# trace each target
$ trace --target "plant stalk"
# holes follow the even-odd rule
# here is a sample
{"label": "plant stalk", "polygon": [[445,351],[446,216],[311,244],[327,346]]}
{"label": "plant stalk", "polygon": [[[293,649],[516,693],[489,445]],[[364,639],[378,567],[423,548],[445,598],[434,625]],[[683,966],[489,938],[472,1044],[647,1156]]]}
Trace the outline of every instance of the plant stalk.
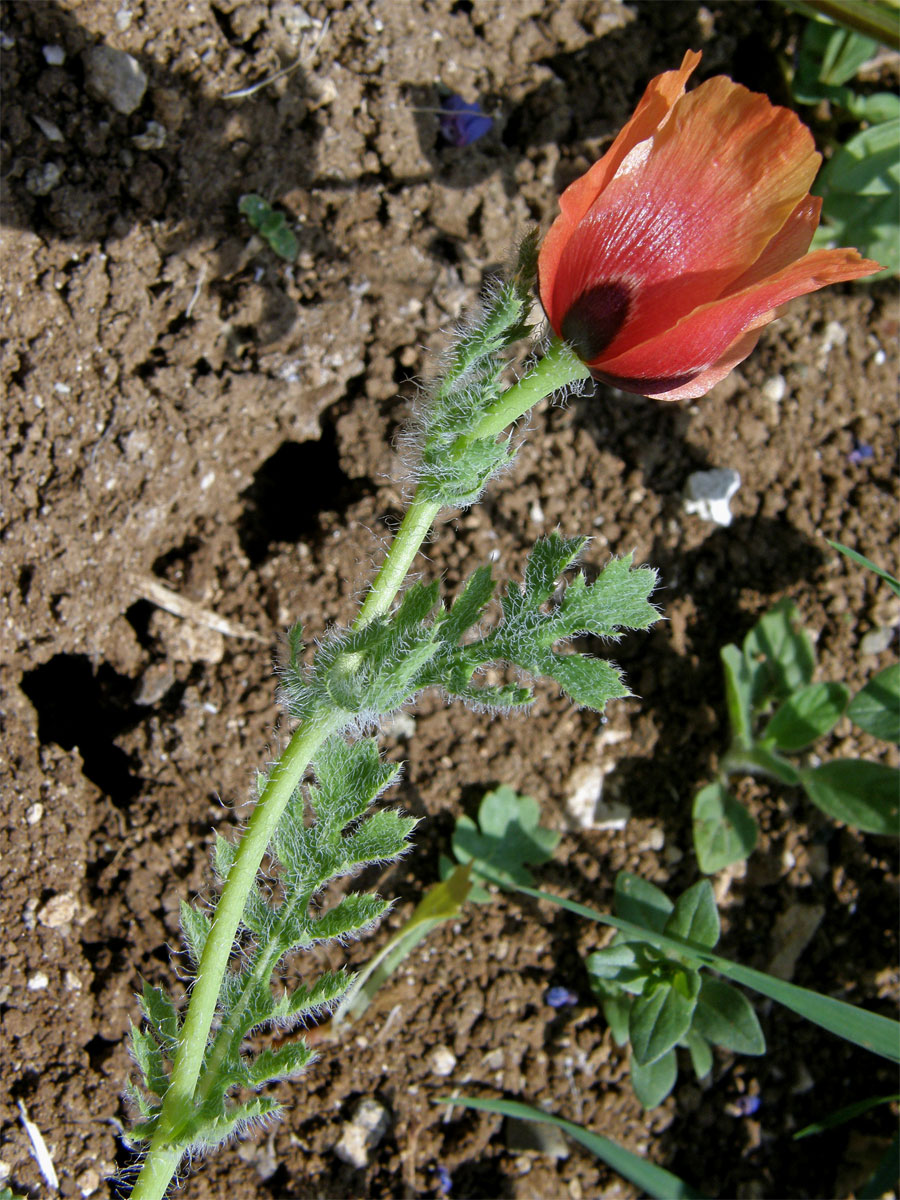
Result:
{"label": "plant stalk", "polygon": [[[161,1200],[175,1174],[183,1152],[183,1142],[195,1109],[198,1083],[221,986],[250,890],[282,813],[320,746],[347,723],[347,713],[318,709],[299,727],[272,770],[240,841],[219,900],[201,959],[174,1059],[169,1087],[163,1100],[159,1121],[130,1200]],[[458,441],[451,453],[476,440],[496,436],[547,395],[590,375],[566,344],[556,340],[531,372],[503,394],[486,412],[474,431]],[[358,629],[389,610],[441,507],[418,491],[415,495],[353,626]]]}

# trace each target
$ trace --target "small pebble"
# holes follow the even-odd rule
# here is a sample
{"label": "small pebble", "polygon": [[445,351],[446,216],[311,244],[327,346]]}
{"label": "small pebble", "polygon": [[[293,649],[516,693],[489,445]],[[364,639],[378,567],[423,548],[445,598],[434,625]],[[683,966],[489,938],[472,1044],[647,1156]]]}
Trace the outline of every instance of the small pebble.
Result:
{"label": "small pebble", "polygon": [[49,44],[42,47],[42,53],[45,60],[48,64],[57,66],[61,65],[65,62],[66,56],[64,49],[61,46]]}
{"label": "small pebble", "polygon": [[32,114],[32,118],[37,126],[48,140],[54,142],[59,142],[63,140],[63,135],[56,124],[36,114]]}
{"label": "small pebble", "polygon": [[37,918],[40,923],[49,928],[59,928],[69,924],[74,918],[78,905],[74,894],[70,892],[63,892],[55,895],[38,911]]}
{"label": "small pebble", "polygon": [[47,988],[49,984],[49,977],[43,972],[35,972],[27,981],[27,988],[31,991],[39,991]]}
{"label": "small pebble", "polygon": [[29,826],[33,826],[41,821],[44,812],[43,805],[39,802],[35,802],[26,809],[26,821]]}
{"label": "small pebble", "polygon": [[62,167],[56,163],[51,161],[28,170],[25,177],[25,187],[32,195],[39,196],[48,195],[60,181],[62,174]]}
{"label": "small pebble", "polygon": [[684,492],[683,508],[686,513],[699,515],[700,519],[714,523],[722,527],[728,527],[732,521],[732,514],[730,510],[730,501],[740,487],[741,479],[739,472],[729,468],[724,468],[692,473],[687,479]]}
{"label": "small pebble", "polygon": [[132,143],[141,151],[148,151],[161,149],[165,145],[167,134],[166,128],[158,122],[152,120],[147,123],[145,131],[141,134],[132,137]]}
{"label": "small pebble", "polygon": [[382,1140],[390,1125],[390,1116],[387,1109],[376,1100],[369,1098],[365,1098],[359,1102],[351,1121],[345,1124],[340,1140],[335,1146],[335,1153],[341,1160],[358,1169],[362,1169],[369,1164],[368,1152]]}
{"label": "small pebble", "polygon": [[125,52],[103,45],[97,45],[87,50],[83,56],[85,71],[85,84],[88,91],[96,99],[106,102],[120,114],[129,115],[139,107],[147,88],[147,77],[137,60]]}
{"label": "small pebble", "polygon": [[894,628],[887,626],[871,630],[864,635],[860,641],[859,648],[860,653],[864,655],[878,655],[889,648],[894,636]]}
{"label": "small pebble", "polygon": [[779,403],[784,397],[787,390],[787,386],[786,381],[783,375],[779,374],[767,380],[762,386],[761,391],[763,398],[772,403]]}
{"label": "small pebble", "polygon": [[446,1045],[441,1045],[434,1048],[428,1059],[432,1073],[438,1076],[445,1077],[451,1075],[457,1064],[457,1058]]}

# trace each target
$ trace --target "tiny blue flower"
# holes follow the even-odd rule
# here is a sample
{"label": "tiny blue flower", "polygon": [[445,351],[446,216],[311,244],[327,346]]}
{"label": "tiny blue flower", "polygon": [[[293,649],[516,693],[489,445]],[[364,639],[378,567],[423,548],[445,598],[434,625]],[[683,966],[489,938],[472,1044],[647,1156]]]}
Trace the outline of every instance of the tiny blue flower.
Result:
{"label": "tiny blue flower", "polygon": [[478,103],[469,104],[458,94],[450,94],[441,105],[440,132],[447,142],[459,148],[470,145],[490,131],[493,126],[493,118],[483,113]]}
{"label": "tiny blue flower", "polygon": [[874,457],[874,450],[869,444],[857,442],[854,438],[854,448],[848,455],[848,460],[855,465],[859,465],[864,461],[868,460]]}
{"label": "tiny blue flower", "polygon": [[578,995],[570,990],[563,986],[554,986],[547,990],[544,998],[546,1004],[554,1008],[560,1008],[577,1004],[579,1000]]}
{"label": "tiny blue flower", "polygon": [[449,1195],[452,1187],[452,1177],[449,1170],[444,1165],[439,1165],[435,1168],[438,1179],[438,1183],[441,1190],[445,1195]]}

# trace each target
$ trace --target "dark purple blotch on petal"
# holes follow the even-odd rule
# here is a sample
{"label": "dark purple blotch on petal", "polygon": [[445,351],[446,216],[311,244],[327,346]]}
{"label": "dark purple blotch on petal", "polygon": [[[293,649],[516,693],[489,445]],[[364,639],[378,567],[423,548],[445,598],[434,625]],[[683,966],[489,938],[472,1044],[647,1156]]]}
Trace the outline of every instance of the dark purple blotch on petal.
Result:
{"label": "dark purple blotch on petal", "polygon": [[562,319],[561,334],[584,362],[590,364],[608,347],[627,320],[630,304],[630,289],[622,282],[609,282],[594,286],[580,295]]}

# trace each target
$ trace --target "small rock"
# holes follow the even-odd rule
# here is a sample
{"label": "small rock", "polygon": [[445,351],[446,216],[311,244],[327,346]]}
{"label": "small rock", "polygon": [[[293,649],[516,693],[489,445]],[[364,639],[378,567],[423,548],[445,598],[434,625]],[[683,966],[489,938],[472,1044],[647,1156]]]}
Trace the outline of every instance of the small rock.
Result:
{"label": "small rock", "polygon": [[565,807],[574,828],[620,830],[624,829],[632,811],[627,805],[618,802],[604,803],[601,799],[605,772],[599,764],[583,764],[572,771],[566,783]]}
{"label": "small rock", "polygon": [[79,977],[71,970],[66,970],[64,977],[64,982],[66,990],[70,992],[77,992],[82,990],[82,983]]}
{"label": "small rock", "polygon": [[32,114],[32,119],[47,139],[53,142],[61,142],[63,139],[63,135],[58,126],[53,122],[42,117],[37,114]]}
{"label": "small rock", "polygon": [[86,1198],[94,1194],[100,1188],[101,1180],[99,1173],[94,1169],[89,1167],[82,1172],[76,1179],[76,1183],[80,1190],[82,1196]]}
{"label": "small rock", "polygon": [[39,802],[35,802],[26,809],[26,821],[29,826],[33,826],[41,821],[44,812],[43,805]]}
{"label": "small rock", "polygon": [[457,1064],[457,1058],[446,1045],[441,1045],[434,1048],[427,1059],[433,1074],[442,1077],[446,1077],[452,1074]]}
{"label": "small rock", "polygon": [[98,45],[87,50],[83,55],[86,88],[94,98],[106,102],[120,114],[129,115],[137,109],[143,99],[147,86],[147,77],[135,58],[125,52],[103,45]]}
{"label": "small rock", "polygon": [[529,1122],[507,1118],[505,1126],[505,1137],[507,1149],[513,1152],[538,1154],[559,1160],[569,1158],[570,1150],[566,1136],[557,1126],[535,1122]]}
{"label": "small rock", "polygon": [[360,1101],[350,1122],[345,1125],[340,1139],[335,1148],[335,1154],[343,1161],[357,1169],[362,1169],[369,1164],[368,1152],[382,1140],[390,1125],[390,1117],[387,1109],[375,1099],[367,1098]]}
{"label": "small rock", "polygon": [[820,905],[808,905],[796,903],[789,906],[776,920],[772,933],[772,942],[776,950],[767,968],[769,973],[787,982],[793,978],[797,961],[815,934],[825,915],[825,908]]}
{"label": "small rock", "polygon": [[59,182],[62,176],[62,167],[57,163],[50,161],[38,167],[33,167],[27,171],[25,179],[25,187],[32,195],[41,196],[49,194]]}
{"label": "small rock", "polygon": [[118,32],[125,32],[130,27],[133,13],[128,9],[124,7],[118,10],[115,14],[114,19]]}
{"label": "small rock", "polygon": [[495,1048],[484,1055],[482,1061],[483,1068],[488,1071],[499,1071],[503,1069],[505,1064],[505,1055],[502,1048]]}
{"label": "small rock", "polygon": [[887,626],[871,630],[862,637],[859,647],[861,654],[870,655],[877,655],[889,648],[894,636],[894,628]]}
{"label": "small rock", "polygon": [[49,928],[58,928],[70,924],[74,918],[78,905],[74,894],[70,892],[63,892],[55,895],[38,911],[37,918],[40,923]]}
{"label": "small rock", "polygon": [[132,142],[140,151],[148,151],[160,149],[165,145],[167,134],[165,127],[158,122],[152,120],[147,122],[145,131],[141,134],[132,137]]}
{"label": "small rock", "polygon": [[764,399],[772,403],[779,403],[784,397],[787,390],[787,386],[786,381],[783,375],[777,374],[766,381],[761,388],[761,393]]}
{"label": "small rock", "polygon": [[61,65],[65,62],[66,56],[64,49],[61,46],[49,44],[42,47],[42,53],[45,60],[49,65]]}
{"label": "small rock", "polygon": [[142,674],[134,691],[133,698],[135,704],[148,707],[156,704],[169,690],[175,684],[175,673],[170,663],[165,661],[151,664]]}
{"label": "small rock", "polygon": [[43,972],[38,971],[27,980],[27,988],[31,991],[37,991],[46,989],[49,984],[49,977]]}
{"label": "small rock", "polygon": [[724,468],[693,473],[687,478],[682,507],[686,513],[698,515],[701,519],[725,527],[731,525],[732,517],[729,505],[730,500],[740,488],[741,478],[739,472],[729,468]]}

